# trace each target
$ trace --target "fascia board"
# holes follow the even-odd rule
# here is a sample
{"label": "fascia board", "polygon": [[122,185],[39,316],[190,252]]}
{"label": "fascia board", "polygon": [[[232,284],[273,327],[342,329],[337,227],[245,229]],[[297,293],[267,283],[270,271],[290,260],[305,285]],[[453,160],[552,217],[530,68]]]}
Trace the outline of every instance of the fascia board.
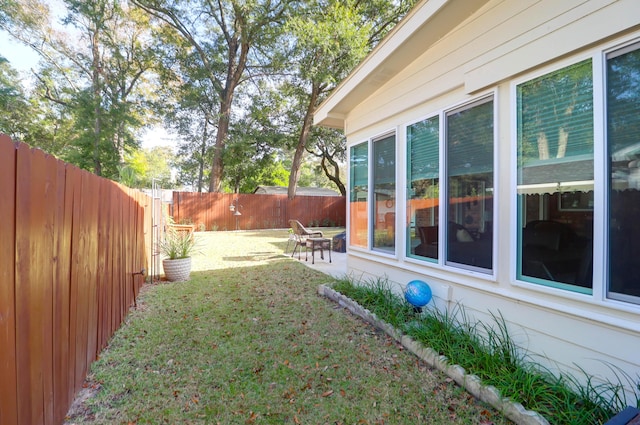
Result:
{"label": "fascia board", "polygon": [[314,125],[343,128],[345,118],[350,111],[382,86],[441,38],[489,0],[424,0],[416,6],[344,80],[336,87],[330,95],[314,112]]}

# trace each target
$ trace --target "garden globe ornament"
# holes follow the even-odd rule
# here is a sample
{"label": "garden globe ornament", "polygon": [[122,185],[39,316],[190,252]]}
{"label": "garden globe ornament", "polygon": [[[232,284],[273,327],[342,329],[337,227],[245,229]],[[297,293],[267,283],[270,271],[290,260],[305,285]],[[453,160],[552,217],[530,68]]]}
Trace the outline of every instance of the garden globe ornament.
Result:
{"label": "garden globe ornament", "polygon": [[404,292],[405,300],[414,307],[414,310],[419,313],[422,311],[422,307],[426,306],[432,298],[432,291],[428,284],[423,281],[419,280],[411,280],[406,286]]}

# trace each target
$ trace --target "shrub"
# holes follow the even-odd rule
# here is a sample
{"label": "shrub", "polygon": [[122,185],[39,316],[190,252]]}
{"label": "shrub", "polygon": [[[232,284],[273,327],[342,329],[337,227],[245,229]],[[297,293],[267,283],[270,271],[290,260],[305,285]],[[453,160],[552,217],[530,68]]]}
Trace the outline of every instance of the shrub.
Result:
{"label": "shrub", "polygon": [[333,285],[333,289],[354,300],[381,319],[410,336],[415,340],[447,357],[450,361],[482,379],[485,384],[495,386],[504,396],[521,403],[527,408],[538,412],[554,424],[602,424],[628,404],[625,388],[636,388],[635,403],[640,408],[640,382],[634,382],[633,378],[611,365],[618,382],[596,383],[593,377],[582,370],[585,378],[582,385],[576,377],[556,374],[535,363],[521,352],[510,336],[505,320],[501,314],[492,314],[493,324],[471,321],[461,305],[454,306],[451,310],[425,309],[425,313],[417,315],[401,295],[394,291],[386,279],[378,278],[360,285],[348,279],[340,280]]}

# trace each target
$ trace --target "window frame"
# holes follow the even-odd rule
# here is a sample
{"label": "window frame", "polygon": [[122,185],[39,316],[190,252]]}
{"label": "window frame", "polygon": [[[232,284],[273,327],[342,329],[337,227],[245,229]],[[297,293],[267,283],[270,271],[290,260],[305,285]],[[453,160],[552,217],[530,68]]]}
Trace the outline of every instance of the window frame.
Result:
{"label": "window frame", "polygon": [[[442,185],[443,139],[443,126],[442,111],[430,114],[408,123],[403,126],[403,132],[405,139],[405,170],[406,168],[405,181],[406,190],[405,199],[405,212],[409,210],[409,203],[411,199],[410,193],[410,189],[412,181],[411,168],[412,157],[408,137],[408,132],[410,127],[423,122],[435,119],[438,119],[438,144],[437,148],[438,152],[438,199],[437,197],[438,207],[437,217],[438,223],[440,219],[439,212],[442,199]],[[411,228],[411,216],[407,217],[405,213],[405,221],[408,217],[409,222],[405,223],[407,230],[405,233],[404,257],[410,260],[414,260],[420,264],[439,265],[439,261],[440,257],[439,248],[435,258],[411,253],[411,240],[410,236]],[[437,233],[438,240],[440,240],[440,232]]]}
{"label": "window frame", "polygon": [[[348,162],[349,166],[349,193],[347,217],[347,225],[349,230],[347,233],[347,244],[350,249],[361,250],[368,250],[370,242],[369,233],[370,214],[369,210],[370,200],[369,198],[370,194],[371,174],[370,165],[371,149],[369,140],[366,140],[350,145],[349,148]],[[365,200],[366,222],[366,240],[364,244],[354,244],[352,237],[353,224],[352,222],[353,216],[351,204],[353,203],[352,199],[353,195],[354,185],[352,167],[353,155],[355,148],[366,146],[367,158],[366,178],[367,180],[367,194]]]}
{"label": "window frame", "polygon": [[[607,60],[609,56],[634,45],[640,46],[640,38],[637,33],[630,36],[597,46],[579,54],[557,61],[528,73],[510,82],[510,138],[513,147],[510,157],[510,204],[511,210],[509,227],[511,231],[510,236],[509,276],[513,286],[572,300],[576,300],[600,306],[612,307],[619,311],[637,313],[640,301],[634,297],[611,297],[609,293],[608,269],[609,265],[609,234],[608,229],[609,215],[608,158],[607,111],[606,98],[607,94],[606,77]],[[518,123],[517,86],[527,82],[570,66],[590,58],[592,62],[593,112],[593,160],[594,164],[593,229],[593,281],[591,293],[583,293],[569,288],[548,286],[518,278],[518,261],[520,246],[518,238],[518,228],[520,224],[517,187],[518,161],[517,143],[518,137]]]}
{"label": "window frame", "polygon": [[[367,149],[367,186],[366,209],[367,218],[366,245],[354,245],[351,239],[351,230],[347,231],[347,244],[350,251],[376,255],[389,258],[398,258],[399,251],[398,220],[398,203],[403,201],[399,198],[398,184],[399,162],[398,150],[400,143],[398,128],[383,131],[364,140],[348,145],[349,185],[349,198],[347,204],[347,225],[349,229],[353,228],[352,223],[352,216],[350,206],[351,202],[352,178],[351,166],[352,156],[352,149],[359,146],[366,145]],[[386,250],[378,249],[374,247],[374,224],[375,219],[374,204],[374,193],[372,186],[374,183],[374,168],[371,164],[374,153],[374,143],[389,137],[394,137],[394,145],[395,165],[393,174],[395,179],[395,199],[393,207],[396,215],[395,222],[395,232],[393,242],[393,252]]]}
{"label": "window frame", "polygon": [[610,265],[610,246],[611,238],[609,226],[604,226],[604,222],[609,223],[611,219],[610,214],[611,208],[609,196],[611,189],[609,185],[609,140],[607,131],[608,127],[608,107],[607,100],[608,92],[607,79],[608,60],[633,52],[640,52],[640,38],[636,34],[634,38],[607,48],[602,49],[599,58],[602,62],[600,69],[602,73],[600,79],[602,86],[602,98],[600,104],[602,108],[602,123],[603,143],[602,150],[603,160],[598,162],[602,169],[602,185],[603,209],[601,222],[603,227],[602,232],[602,242],[599,246],[603,253],[600,257],[602,264],[599,270],[602,284],[601,291],[601,299],[609,303],[618,303],[640,307],[640,296],[636,296],[619,292],[614,292],[610,290],[611,281],[609,271]]}
{"label": "window frame", "polygon": [[[413,125],[437,117],[439,134],[438,141],[439,169],[438,178],[439,182],[438,213],[438,223],[447,222],[448,198],[446,159],[446,116],[454,111],[462,111],[488,102],[492,102],[492,123],[493,127],[492,144],[493,201],[494,205],[491,214],[491,222],[495,224],[498,211],[499,199],[499,171],[497,167],[498,149],[498,128],[497,124],[498,114],[498,89],[494,88],[463,101],[452,104],[446,108],[424,115],[418,119],[406,123],[403,127],[403,133],[405,137],[405,167],[404,182],[406,186],[404,224],[408,229],[411,218],[407,217],[406,210],[409,199],[410,171],[411,157],[406,139],[408,128]],[[488,269],[446,261],[446,243],[438,243],[438,259],[411,254],[409,244],[409,231],[404,232],[404,258],[408,263],[440,269],[473,276],[479,279],[495,282],[497,274],[496,262],[497,240],[497,230],[494,226],[492,234],[491,268]],[[446,226],[439,226],[438,233],[438,240],[446,240]],[[447,209],[440,207],[447,205]]]}
{"label": "window frame", "polygon": [[[398,211],[398,135],[396,130],[392,130],[369,139],[369,188],[368,201],[369,219],[368,250],[375,253],[393,257],[396,257],[398,249],[397,221]],[[372,164],[375,153],[375,144],[391,138],[393,139],[393,151],[394,159],[393,176],[394,180],[393,185],[394,199],[392,208],[394,216],[393,227],[393,240],[391,249],[384,249],[376,245],[375,235],[378,228],[377,206],[376,202],[375,183],[376,176],[375,173],[376,167]]]}
{"label": "window frame", "polygon": [[[596,93],[598,89],[595,84],[596,76],[596,62],[593,56],[578,57],[562,65],[546,68],[541,72],[512,84],[513,108],[514,119],[513,126],[514,134],[512,140],[512,146],[514,146],[515,165],[512,169],[512,177],[515,200],[513,207],[515,211],[516,221],[512,227],[516,242],[515,249],[511,251],[516,253],[516,257],[512,262],[515,274],[515,279],[519,282],[527,282],[535,285],[544,286],[560,290],[589,295],[593,293],[593,282],[591,289],[575,283],[568,283],[564,281],[547,279],[521,274],[523,252],[522,239],[523,231],[522,227],[523,207],[518,191],[520,168],[518,162],[520,155],[520,125],[519,120],[521,116],[519,97],[519,87],[528,83],[543,79],[559,73],[564,70],[568,71],[583,63],[589,62],[591,79],[591,100],[592,115],[590,123],[593,136],[593,152],[591,160],[593,164],[592,170],[593,176],[594,207],[587,211],[593,211],[592,222],[592,244],[594,243],[595,231],[595,201],[596,191],[595,172],[596,152],[598,140],[597,129]],[[567,158],[575,158],[566,162],[568,163],[584,161],[585,154],[579,155],[567,155]],[[558,211],[562,210],[560,201],[563,192],[558,191],[558,198],[557,202]],[[550,162],[544,166],[552,165],[554,161],[553,157],[545,159]],[[592,261],[596,255],[592,251]],[[524,168],[536,168],[530,165]],[[575,213],[579,210],[571,210]],[[552,182],[542,184],[547,185]]]}

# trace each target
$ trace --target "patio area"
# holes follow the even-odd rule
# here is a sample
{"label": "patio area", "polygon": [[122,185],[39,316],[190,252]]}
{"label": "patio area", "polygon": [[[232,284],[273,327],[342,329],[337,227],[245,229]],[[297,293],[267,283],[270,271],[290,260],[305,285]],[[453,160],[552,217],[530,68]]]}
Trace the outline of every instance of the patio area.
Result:
{"label": "patio area", "polygon": [[[321,260],[319,250],[315,254],[315,262],[312,262],[311,251],[307,257],[303,246],[299,255],[297,250],[295,255],[291,256],[294,244],[289,241],[289,229],[266,230],[221,232],[199,232],[195,233],[198,243],[198,252],[193,258],[193,271],[217,269],[224,267],[233,267],[263,264],[286,258],[291,258],[312,269],[336,278],[343,278],[346,274],[346,253],[331,251],[331,263],[325,249],[325,258]],[[326,238],[330,238],[344,231],[344,228],[321,228]],[[220,247],[224,247],[224,255],[220,255]]]}

